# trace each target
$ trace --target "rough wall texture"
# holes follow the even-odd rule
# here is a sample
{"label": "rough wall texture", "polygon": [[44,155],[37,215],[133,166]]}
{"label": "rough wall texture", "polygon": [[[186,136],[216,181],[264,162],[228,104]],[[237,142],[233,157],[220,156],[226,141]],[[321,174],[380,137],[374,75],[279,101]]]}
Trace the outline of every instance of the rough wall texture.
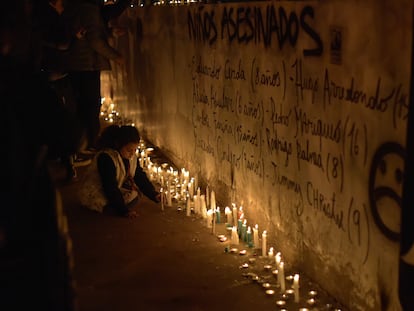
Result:
{"label": "rough wall texture", "polygon": [[249,225],[259,224],[259,230],[267,230],[270,243],[281,251],[286,260],[300,268],[352,310],[401,310],[398,295],[398,270],[401,202],[411,70],[413,4],[411,0],[391,1],[286,1],[134,8],[127,11],[120,21],[129,27],[128,35],[117,39],[116,43],[127,57],[126,73],[114,67],[112,85],[119,110],[135,122],[147,138],[167,152],[179,164],[216,192],[218,205],[223,207],[235,203],[243,207]]}

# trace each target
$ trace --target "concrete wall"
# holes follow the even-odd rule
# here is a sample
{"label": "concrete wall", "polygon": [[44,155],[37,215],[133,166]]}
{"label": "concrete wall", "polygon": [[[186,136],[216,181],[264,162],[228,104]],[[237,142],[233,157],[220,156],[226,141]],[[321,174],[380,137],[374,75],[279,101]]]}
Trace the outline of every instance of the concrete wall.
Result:
{"label": "concrete wall", "polygon": [[223,207],[235,203],[243,207],[249,225],[259,224],[259,231],[267,230],[270,243],[280,250],[287,261],[297,266],[352,310],[401,310],[398,295],[398,270],[401,202],[411,70],[413,4],[411,0],[389,1],[366,0],[362,1],[298,1],[254,2],[206,5],[196,4],[175,7],[159,6],[129,9],[119,21],[129,28],[128,34],[117,39],[115,43],[128,59],[125,70],[115,67],[112,76],[113,99],[119,111],[137,124],[144,136],[168,153],[178,165],[184,167],[216,193],[218,205]]}

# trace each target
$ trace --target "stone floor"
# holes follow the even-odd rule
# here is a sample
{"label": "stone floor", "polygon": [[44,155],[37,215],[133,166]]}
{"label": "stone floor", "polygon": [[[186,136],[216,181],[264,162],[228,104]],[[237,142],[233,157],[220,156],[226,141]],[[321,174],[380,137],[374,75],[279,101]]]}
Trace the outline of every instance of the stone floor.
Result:
{"label": "stone floor", "polygon": [[[138,310],[153,311],[256,310],[344,310],[320,288],[301,274],[300,285],[300,303],[294,302],[293,295],[283,295],[277,284],[272,258],[259,256],[260,252],[243,244],[237,246],[229,245],[230,235],[224,223],[216,224],[214,234],[211,228],[207,228],[205,219],[194,213],[187,217],[183,206],[176,202],[162,210],[160,205],[145,198],[138,210],[139,216],[133,220],[112,215],[98,214],[81,207],[78,203],[76,194],[85,168],[81,166],[78,170],[78,180],[67,183],[61,183],[58,188],[61,194],[68,219],[70,236],[73,242],[74,268],[77,302],[80,311],[121,311]],[[292,282],[289,278],[294,271],[286,264],[286,285],[289,290]],[[312,307],[309,303],[311,289],[316,291],[315,303]],[[229,239],[223,242],[218,238],[223,234]],[[270,295],[266,294],[266,289],[274,289],[274,294]],[[241,255],[240,250],[246,250],[246,254]],[[279,307],[277,302],[285,305]]]}

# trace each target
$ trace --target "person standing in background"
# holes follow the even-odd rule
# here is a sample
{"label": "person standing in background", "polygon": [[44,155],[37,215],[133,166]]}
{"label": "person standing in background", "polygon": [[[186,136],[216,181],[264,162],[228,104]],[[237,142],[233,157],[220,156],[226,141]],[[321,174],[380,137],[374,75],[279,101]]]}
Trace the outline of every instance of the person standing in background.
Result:
{"label": "person standing in background", "polygon": [[[76,116],[77,104],[66,67],[66,54],[72,42],[76,39],[81,39],[82,30],[79,30],[73,38],[69,33],[64,16],[65,7],[64,0],[42,0],[37,2],[35,12],[37,19],[41,36],[42,49],[41,66],[42,73],[52,89],[57,95],[61,109],[71,126],[64,129],[68,132],[67,137],[73,137],[73,143],[68,144],[68,141],[62,141],[60,137],[55,137],[55,144],[56,148],[51,149],[49,157],[56,158],[61,162],[66,170],[66,176],[67,180],[75,179],[77,174],[73,162],[72,147],[69,151],[66,146],[72,146],[77,142],[79,143],[82,136],[82,130],[79,122]],[[77,146],[76,150],[81,146]]]}
{"label": "person standing in background", "polygon": [[102,7],[99,0],[80,0],[68,6],[68,17],[73,33],[76,33],[77,29],[84,29],[84,35],[81,39],[75,40],[69,49],[67,63],[69,74],[75,93],[78,104],[77,115],[81,124],[85,130],[85,150],[94,152],[96,148],[96,142],[101,129],[100,120],[101,96],[101,72],[111,70],[111,59],[114,63],[122,65],[125,62],[123,56],[109,44],[108,40],[109,36],[107,27],[103,18],[101,9]]}
{"label": "person standing in background", "polygon": [[3,3],[0,12],[0,94],[2,101],[2,121],[0,125],[3,148],[1,154],[3,185],[0,192],[2,200],[0,207],[0,310],[26,310],[29,304],[31,309],[47,311],[77,311],[76,286],[73,276],[73,263],[72,242],[66,224],[66,217],[58,188],[55,185],[48,166],[47,156],[54,143],[53,136],[59,137],[69,145],[70,139],[67,135],[65,120],[60,119],[58,99],[40,72],[39,59],[41,59],[41,38],[33,12],[34,0],[14,0]]}

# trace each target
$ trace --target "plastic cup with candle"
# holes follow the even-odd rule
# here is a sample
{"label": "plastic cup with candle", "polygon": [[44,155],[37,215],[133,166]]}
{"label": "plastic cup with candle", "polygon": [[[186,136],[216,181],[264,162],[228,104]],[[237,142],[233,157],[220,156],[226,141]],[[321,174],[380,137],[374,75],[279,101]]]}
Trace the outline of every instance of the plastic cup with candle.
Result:
{"label": "plastic cup with candle", "polygon": [[267,288],[267,289],[271,287],[271,284],[267,282],[263,283],[262,286],[263,288]]}
{"label": "plastic cup with candle", "polygon": [[310,298],[307,300],[307,304],[310,306],[313,306],[316,302],[315,298]]}

